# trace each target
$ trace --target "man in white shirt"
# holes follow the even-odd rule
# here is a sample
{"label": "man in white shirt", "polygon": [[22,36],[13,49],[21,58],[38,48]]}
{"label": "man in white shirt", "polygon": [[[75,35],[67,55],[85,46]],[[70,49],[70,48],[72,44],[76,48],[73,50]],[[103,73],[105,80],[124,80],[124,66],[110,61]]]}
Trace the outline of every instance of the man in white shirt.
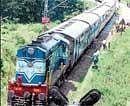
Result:
{"label": "man in white shirt", "polygon": [[107,44],[106,40],[104,40],[102,41],[103,49],[106,49],[107,47],[106,42]]}

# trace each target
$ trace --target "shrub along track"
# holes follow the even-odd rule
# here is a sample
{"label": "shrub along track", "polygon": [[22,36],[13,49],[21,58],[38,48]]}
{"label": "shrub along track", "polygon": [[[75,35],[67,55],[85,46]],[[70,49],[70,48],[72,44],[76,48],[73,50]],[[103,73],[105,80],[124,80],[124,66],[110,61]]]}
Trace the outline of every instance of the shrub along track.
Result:
{"label": "shrub along track", "polygon": [[[68,95],[70,91],[75,91],[77,88],[74,86],[73,81],[75,82],[79,82],[83,81],[85,77],[88,72],[88,71],[92,64],[91,59],[91,57],[97,48],[98,50],[102,49],[102,42],[104,39],[108,42],[110,42],[110,40],[113,34],[113,28],[114,30],[113,26],[115,22],[116,18],[116,16],[113,16],[112,18],[105,27],[102,31],[98,36],[96,39],[96,42],[95,43],[90,45],[89,48],[86,49],[84,53],[81,57],[77,63],[71,71],[71,72],[67,78],[64,83],[60,88],[61,92],[67,96]],[[96,48],[92,48],[93,45],[96,45]]]}

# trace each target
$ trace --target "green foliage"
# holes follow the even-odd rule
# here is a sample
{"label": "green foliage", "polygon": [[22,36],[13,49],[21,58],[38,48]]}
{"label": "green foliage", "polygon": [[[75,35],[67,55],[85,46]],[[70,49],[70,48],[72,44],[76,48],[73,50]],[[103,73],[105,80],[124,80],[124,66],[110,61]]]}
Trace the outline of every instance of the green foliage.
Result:
{"label": "green foliage", "polygon": [[2,16],[3,18],[5,17],[9,17],[7,18],[15,21],[18,22],[25,22],[29,20],[30,21],[34,21],[36,17],[35,16],[36,12],[37,14],[36,6],[37,8],[36,0],[3,0],[1,1],[2,5],[2,8],[1,6],[2,12]]}
{"label": "green foliage", "polygon": [[120,0],[123,2],[130,3],[130,0]]}
{"label": "green foliage", "polygon": [[[43,16],[44,12],[44,0],[3,0],[1,1],[2,5],[1,8],[1,12],[2,18],[4,22],[8,22],[8,18],[9,20],[13,20],[15,22],[20,22],[24,23],[31,22],[41,22],[41,17]],[[59,0],[49,0],[49,5],[48,7],[49,11],[48,13],[51,19],[51,20],[55,20],[60,19],[58,20],[63,21],[65,15],[70,14],[73,12],[77,12],[78,13],[82,11],[83,9],[83,3],[81,1],[77,0],[69,0],[66,2],[62,4],[54,9],[53,8],[63,1]]]}
{"label": "green foliage", "polygon": [[25,42],[24,38],[20,36],[17,36],[15,37],[17,42],[16,41],[16,45],[21,45],[25,44]]}
{"label": "green foliage", "polygon": [[0,60],[0,66],[1,72],[1,76],[4,76],[3,64],[3,60],[1,58]]}
{"label": "green foliage", "polygon": [[121,3],[125,4],[126,6],[128,2],[129,4],[130,2],[130,0],[121,0]]}

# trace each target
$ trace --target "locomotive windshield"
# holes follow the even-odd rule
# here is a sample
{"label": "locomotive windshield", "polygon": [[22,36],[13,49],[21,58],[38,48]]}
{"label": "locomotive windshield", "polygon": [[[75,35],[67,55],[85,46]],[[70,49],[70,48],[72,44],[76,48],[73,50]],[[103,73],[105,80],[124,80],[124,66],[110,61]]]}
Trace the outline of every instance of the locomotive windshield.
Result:
{"label": "locomotive windshield", "polygon": [[[17,59],[16,66],[16,71],[17,75],[19,75],[23,77],[23,83],[27,83],[25,82],[30,83],[28,82],[33,83],[35,83],[37,80],[37,83],[43,83],[45,79],[45,69],[46,71],[45,66],[46,66],[44,61],[40,60],[35,60],[31,62],[27,61],[23,59]],[[24,77],[25,75],[25,79]]]}
{"label": "locomotive windshield", "polygon": [[31,47],[27,48],[19,49],[17,53],[16,68],[16,80],[18,76],[21,76],[22,78],[22,82],[26,84],[26,83],[29,84],[29,83],[32,84],[41,84],[45,82],[46,64],[44,52],[41,49],[37,48],[29,48]]}

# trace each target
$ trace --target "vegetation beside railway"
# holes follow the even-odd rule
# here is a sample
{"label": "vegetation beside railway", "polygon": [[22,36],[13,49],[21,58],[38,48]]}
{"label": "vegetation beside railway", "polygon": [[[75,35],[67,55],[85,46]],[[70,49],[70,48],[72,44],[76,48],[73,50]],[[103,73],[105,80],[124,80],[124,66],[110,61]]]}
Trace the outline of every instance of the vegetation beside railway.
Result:
{"label": "vegetation beside railway", "polygon": [[[70,100],[70,101],[77,100],[81,97],[92,88],[96,88],[100,90],[102,93],[102,97],[100,101],[96,106],[126,106],[127,102],[130,101],[130,28],[125,31],[122,36],[119,34],[117,34],[113,35],[113,38],[111,42],[111,46],[110,50],[102,50],[99,57],[98,69],[93,69],[90,67],[89,71],[85,77],[85,78],[79,78],[81,79],[80,81],[76,82],[73,82],[77,90],[76,91],[72,91],[68,96]],[[83,79],[85,80],[82,81],[82,79]]]}

